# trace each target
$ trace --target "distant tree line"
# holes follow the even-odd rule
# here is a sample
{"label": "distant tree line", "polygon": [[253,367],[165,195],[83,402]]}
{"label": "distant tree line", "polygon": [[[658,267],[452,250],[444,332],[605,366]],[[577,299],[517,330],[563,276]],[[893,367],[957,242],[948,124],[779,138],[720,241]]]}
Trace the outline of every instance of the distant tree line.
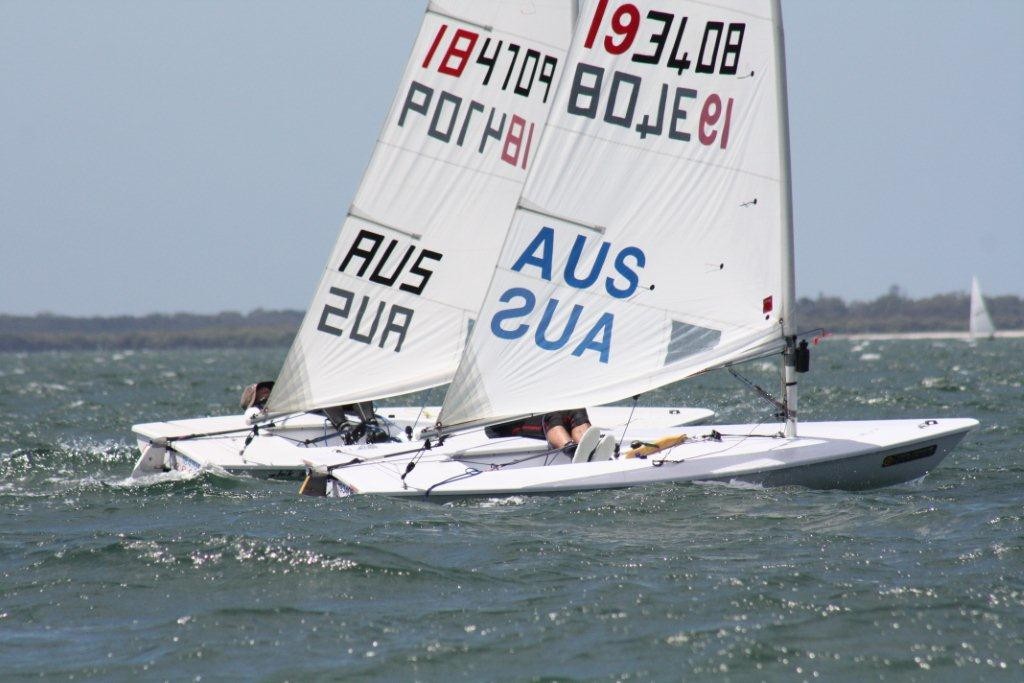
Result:
{"label": "distant tree line", "polygon": [[[897,286],[892,286],[886,294],[872,301],[847,303],[837,297],[819,295],[816,299],[800,298],[797,303],[797,319],[801,329],[821,328],[834,333],[967,331],[970,307],[969,295],[961,293],[942,294],[922,299],[908,299]],[[997,329],[1024,329],[1024,299],[1012,295],[985,298],[986,305]]]}
{"label": "distant tree line", "polygon": [[181,313],[140,316],[95,317],[83,318],[44,314],[33,316],[0,315],[0,351],[14,351],[199,348],[241,348],[290,345],[304,314],[296,311],[269,311],[258,309],[247,314],[228,312],[210,315]]}
{"label": "distant tree line", "polygon": [[[290,345],[304,314],[297,311],[270,311],[258,309],[247,314],[232,312],[204,315],[186,313],[84,318],[45,314],[30,316],[0,315],[0,351],[93,350],[196,348],[240,348]],[[888,293],[872,301],[847,303],[837,297],[819,295],[816,299],[800,298],[796,304],[800,330],[824,329],[833,333],[966,331],[969,313],[969,297],[962,293],[943,294],[921,299],[909,299],[894,285]],[[1011,295],[985,298],[997,329],[1024,329],[1024,299]]]}

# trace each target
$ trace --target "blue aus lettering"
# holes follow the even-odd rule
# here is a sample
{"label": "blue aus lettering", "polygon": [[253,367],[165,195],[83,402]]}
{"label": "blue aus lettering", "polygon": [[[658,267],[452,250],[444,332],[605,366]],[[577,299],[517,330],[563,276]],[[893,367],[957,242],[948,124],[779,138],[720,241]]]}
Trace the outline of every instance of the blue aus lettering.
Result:
{"label": "blue aus lettering", "polygon": [[[492,333],[501,339],[512,340],[522,338],[530,330],[530,325],[524,322],[510,327],[505,324],[531,315],[536,307],[536,297],[531,290],[521,287],[514,287],[503,293],[499,298],[500,303],[514,303],[513,307],[501,310],[492,317],[490,328]],[[569,318],[561,331],[552,329],[552,319],[560,304],[559,300],[552,298],[546,304],[534,334],[534,341],[538,347],[550,351],[556,351],[566,346],[572,337],[584,309],[581,304],[574,304],[569,314]],[[598,320],[575,346],[571,354],[580,358],[587,349],[596,352],[600,362],[607,363],[610,356],[614,315],[605,311]]]}
{"label": "blue aus lettering", "polygon": [[[577,235],[573,243],[561,277],[565,284],[576,289],[588,289],[598,281],[606,263],[612,244],[604,240],[600,245],[597,254],[588,269],[582,261],[588,238],[584,235]],[[629,246],[618,252],[612,263],[613,274],[606,277],[603,284],[606,292],[612,297],[622,299],[627,298],[635,292],[639,284],[638,271],[646,265],[645,253],[639,247]],[[551,227],[544,226],[537,233],[513,264],[511,270],[521,272],[529,268],[535,269],[537,275],[543,280],[552,281],[554,268],[555,234]]]}
{"label": "blue aus lettering", "polygon": [[[512,287],[499,296],[499,302],[509,305],[495,313],[489,327],[496,337],[507,340],[516,340],[526,336],[536,320],[533,339],[537,347],[549,351],[556,351],[572,344],[572,356],[582,357],[586,351],[595,352],[600,363],[609,363],[615,315],[607,311],[602,312],[586,332],[579,325],[586,308],[581,304],[573,304],[559,330],[553,321],[561,303],[559,299],[551,298],[539,305],[535,293],[524,287]],[[590,262],[584,262],[588,236],[577,234],[570,248],[560,280],[571,288],[585,290],[600,285],[612,298],[623,299],[632,295],[639,286],[639,271],[645,266],[646,258],[642,250],[634,246],[624,247],[611,258],[612,244],[602,240]],[[533,274],[546,281],[554,281],[556,257],[555,231],[544,225],[512,264],[512,271]],[[612,271],[601,280],[607,266]]]}

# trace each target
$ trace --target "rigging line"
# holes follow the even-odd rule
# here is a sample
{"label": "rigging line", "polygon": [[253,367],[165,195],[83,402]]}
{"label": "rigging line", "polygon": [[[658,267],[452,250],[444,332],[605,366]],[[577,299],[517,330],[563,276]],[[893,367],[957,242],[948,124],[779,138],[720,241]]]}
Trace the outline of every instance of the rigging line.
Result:
{"label": "rigging line", "polygon": [[[429,439],[425,439],[419,452],[415,454],[407,465],[405,471],[402,475],[401,478],[403,485],[405,485],[405,478],[415,467],[419,461],[427,451],[432,450]],[[443,439],[439,439],[437,443],[439,447],[443,445]]]}
{"label": "rigging line", "polygon": [[683,458],[676,460],[669,460],[668,455],[677,447],[687,442],[685,442],[671,446],[666,449],[663,457],[659,460],[650,459],[652,467],[659,467],[663,465],[667,462],[674,464],[679,464],[685,461]]}
{"label": "rigging line", "polygon": [[739,373],[733,367],[729,366],[727,368],[730,373],[752,390],[761,398],[772,405],[777,409],[782,417],[786,417],[790,412],[788,406],[776,399],[768,392],[761,387],[755,384]]}
{"label": "rigging line", "polygon": [[[236,428],[206,432],[198,432],[182,435],[163,437],[162,442],[166,444],[178,441],[194,440],[222,436],[247,433],[255,426],[265,429],[273,429],[279,427],[274,420],[281,417],[296,416],[304,414],[300,412],[286,412],[277,414],[269,421],[264,422],[263,419],[257,420],[254,424]],[[152,438],[146,437],[150,443],[158,442],[162,441],[160,437]],[[287,425],[281,425],[281,429],[288,429]]]}
{"label": "rigging line", "polygon": [[401,476],[401,480],[404,486],[406,477],[416,466],[423,456],[427,449],[424,446],[420,451],[413,456],[408,463],[405,470]]}
{"label": "rigging line", "polygon": [[[419,447],[373,457],[369,459],[361,459],[354,455],[352,460],[327,466],[328,471],[332,471],[333,469],[355,464],[368,463],[374,463],[412,454],[416,454],[429,449],[424,444]],[[337,451],[346,455],[351,455],[341,450]]]}
{"label": "rigging line", "polygon": [[284,434],[272,434],[272,435],[295,444],[300,444],[308,447],[309,446],[315,445],[321,442],[325,442],[335,437],[339,437],[343,434],[340,430],[335,432],[327,433],[321,436],[310,439],[300,439],[283,435]]}
{"label": "rigging line", "polygon": [[[168,444],[179,441],[193,440],[235,434],[241,434],[246,433],[252,430],[254,426],[247,426],[243,428],[237,428],[201,433],[194,433],[183,435],[165,437],[163,440],[164,444]],[[262,425],[265,428],[272,428],[276,426],[273,422]],[[151,443],[161,440],[157,439],[150,439]]]}
{"label": "rigging line", "polygon": [[[507,466],[520,464],[535,459],[542,458],[546,459],[561,452],[564,453],[563,448],[552,448],[547,450],[525,456],[521,458],[503,463],[487,463],[466,458],[452,458],[458,462],[489,467],[492,470],[502,469]],[[546,461],[544,467],[551,463]]]}
{"label": "rigging line", "polygon": [[239,456],[244,462],[245,460],[244,454],[249,445],[251,444],[255,437],[259,436],[259,425],[255,423],[252,427],[251,433],[247,436],[241,449],[239,452]]}
{"label": "rigging line", "polygon": [[[407,464],[405,469],[400,478],[404,488],[408,488],[405,480],[407,476],[416,466],[419,461],[428,450],[431,450],[431,446],[429,440],[425,440],[419,450],[415,452]],[[381,461],[385,458],[380,458],[371,463],[381,467],[380,459]]]}
{"label": "rigging line", "polygon": [[[779,433],[773,434],[740,434],[718,433],[718,437],[727,437],[741,439],[759,438],[774,439],[782,438]],[[757,426],[764,425],[767,421],[767,419],[757,423]],[[698,441],[708,440],[709,439],[701,439]]]}
{"label": "rigging line", "polygon": [[624,440],[627,431],[631,422],[640,394],[633,396],[633,404],[621,436],[616,448],[616,452],[621,452],[621,446]]}
{"label": "rigging line", "polygon": [[[731,450],[741,445],[747,440],[751,438],[762,438],[779,439],[781,434],[756,434],[752,433],[742,434],[725,434],[712,430],[711,434],[671,447],[669,451],[686,443],[701,443],[710,440],[721,441],[722,437],[729,437],[737,439],[735,443],[730,444],[717,451],[695,455],[689,459],[696,460],[714,456],[718,456]],[[684,459],[674,460],[669,460],[667,457],[662,459],[661,463],[668,462],[673,464],[684,462]],[[768,422],[768,418],[764,418],[752,427],[756,429]]]}
{"label": "rigging line", "polygon": [[501,436],[492,438],[487,442],[468,446],[463,449],[464,452],[468,452],[473,450],[486,448],[495,444],[495,443],[500,444],[511,442],[518,439],[528,440],[530,443],[542,440],[518,435],[510,435],[508,436]]}
{"label": "rigging line", "polygon": [[[509,465],[519,464],[540,457],[548,458],[563,449],[549,449],[549,450],[527,456],[520,459],[498,464],[488,464],[489,470],[497,470]],[[429,496],[431,491],[438,486],[470,476],[474,476],[482,471],[471,468],[467,472],[450,478],[431,486],[425,491],[424,496]],[[409,487],[405,482],[405,478],[415,467],[417,463],[422,457],[428,449],[424,448],[421,452],[413,457],[408,464],[401,478],[404,486]],[[450,459],[457,462],[484,465],[484,463],[458,458],[451,457]],[[550,464],[545,461],[545,465]]]}
{"label": "rigging line", "polygon": [[[779,438],[778,434],[772,435],[768,435],[748,433],[748,434],[733,435],[719,434],[719,439],[723,436],[731,436],[738,439],[737,441],[727,447],[715,452],[715,456],[729,451],[743,444],[747,439],[760,437],[765,438]],[[769,420],[766,418],[755,424],[754,429],[766,423]],[[696,456],[699,458],[705,456]],[[708,456],[712,454],[704,454]]]}
{"label": "rigging line", "polygon": [[[266,412],[260,413],[251,419],[253,423],[258,424],[265,427],[274,425],[273,421],[279,419],[297,417],[310,414],[311,410],[291,410],[272,413]],[[282,424],[282,428],[286,428],[286,425]]]}
{"label": "rigging line", "polygon": [[[390,458],[401,454],[392,454],[371,460],[365,460],[358,457],[353,457],[347,461],[326,466],[324,468],[328,475],[332,475],[335,470],[351,466],[363,464],[372,465],[382,467],[381,459]],[[413,451],[406,451],[400,455],[407,455]],[[407,471],[412,469],[407,467]],[[422,452],[423,447],[419,448]],[[386,470],[390,472],[392,470]]]}
{"label": "rigging line", "polygon": [[[328,432],[327,425],[331,423],[325,420],[324,429],[325,433],[321,436],[309,439],[301,439],[287,436],[282,433],[272,433],[271,436],[275,436],[291,443],[304,445],[305,447],[313,446],[319,443],[329,441],[332,437],[344,438],[347,432],[352,431],[352,428],[369,425],[369,422],[360,423],[346,422],[344,426],[349,429],[337,429],[332,432]],[[388,443],[398,441],[390,439],[391,433],[377,423],[373,424],[382,432],[386,433],[389,437]],[[340,447],[355,445],[354,443],[345,443]],[[376,443],[385,443],[383,442],[373,442]]]}
{"label": "rigging line", "polygon": [[[422,403],[418,413],[414,421],[412,427],[413,432],[418,425],[419,420],[421,417],[426,407],[425,398],[423,403]],[[411,433],[409,436],[411,441]]]}
{"label": "rigging line", "polygon": [[428,497],[435,488],[450,483],[475,476],[480,474],[481,470],[467,469],[466,472],[458,474],[436,483],[427,488],[424,492],[424,497]]}

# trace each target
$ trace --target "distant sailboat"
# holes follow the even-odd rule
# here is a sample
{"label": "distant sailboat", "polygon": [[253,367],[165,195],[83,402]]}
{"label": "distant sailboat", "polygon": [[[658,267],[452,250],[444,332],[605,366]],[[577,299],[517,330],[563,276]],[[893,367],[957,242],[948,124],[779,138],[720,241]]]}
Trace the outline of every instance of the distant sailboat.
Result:
{"label": "distant sailboat", "polygon": [[974,276],[972,282],[970,305],[969,336],[972,341],[984,338],[993,339],[995,335],[995,327],[986,306],[977,277]]}

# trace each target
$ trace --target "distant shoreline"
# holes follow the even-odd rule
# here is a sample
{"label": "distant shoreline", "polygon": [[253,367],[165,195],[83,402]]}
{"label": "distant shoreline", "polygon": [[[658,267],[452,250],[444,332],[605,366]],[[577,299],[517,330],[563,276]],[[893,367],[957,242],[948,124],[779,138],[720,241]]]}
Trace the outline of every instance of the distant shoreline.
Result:
{"label": "distant shoreline", "polygon": [[185,314],[156,314],[140,317],[124,316],[105,318],[98,317],[80,318],[53,315],[23,316],[0,315],[0,352],[123,350],[198,348],[245,348],[278,347],[290,345],[302,321],[303,313],[295,311],[270,311],[258,310],[245,314],[230,312],[211,315]]}
{"label": "distant shoreline", "polygon": [[[154,314],[142,316],[76,317],[43,313],[32,316],[0,315],[0,352],[75,351],[126,350],[275,348],[290,345],[305,316],[302,311],[257,309],[248,313],[228,312],[213,314]],[[889,293],[871,302],[846,302],[840,298],[821,295],[814,299],[804,297],[797,301],[796,314],[800,329],[812,336],[818,331],[825,331],[831,337],[854,340],[910,340],[933,339],[968,340],[969,297],[964,293],[950,293],[917,300],[906,298],[895,285]],[[1000,338],[1024,338],[1024,300],[1015,296],[985,297]]]}
{"label": "distant shoreline", "polygon": [[[831,334],[828,338],[856,341],[919,340],[953,340],[966,341],[970,340],[969,332],[959,331],[921,331],[919,332],[872,332],[845,334]],[[995,338],[1024,338],[1024,330],[1000,330],[995,333]]]}

